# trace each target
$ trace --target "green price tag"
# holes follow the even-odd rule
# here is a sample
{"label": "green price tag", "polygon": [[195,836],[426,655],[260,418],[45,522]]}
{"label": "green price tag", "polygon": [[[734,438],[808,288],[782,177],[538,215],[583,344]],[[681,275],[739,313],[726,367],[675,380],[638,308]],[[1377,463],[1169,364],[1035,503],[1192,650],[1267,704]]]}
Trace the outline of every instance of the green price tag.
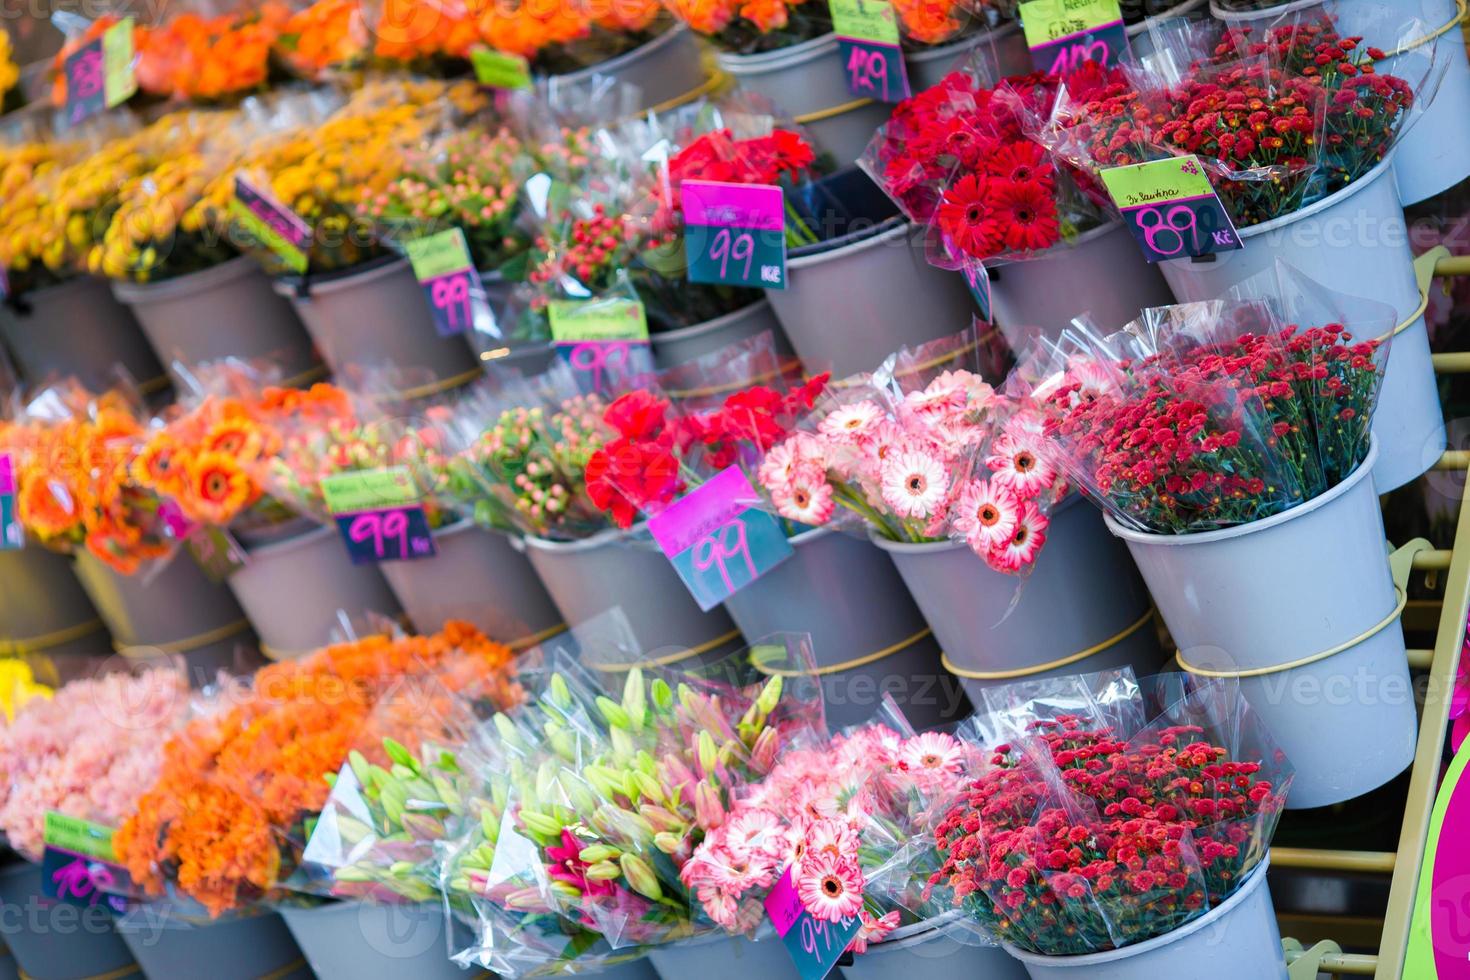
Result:
{"label": "green price tag", "polygon": [[321,485],[328,509],[334,515],[338,514],[398,507],[417,502],[419,495],[407,467],[400,466],[376,470],[370,470],[336,474],[323,478]]}
{"label": "green price tag", "polygon": [[421,283],[470,268],[473,264],[462,228],[455,227],[435,234],[405,242],[404,246],[416,277]]}
{"label": "green price tag", "polygon": [[552,301],[548,310],[553,341],[560,343],[615,340],[645,340],[649,337],[645,310],[641,302],[623,299],[585,301]]}
{"label": "green price tag", "polygon": [[106,102],[109,107],[117,105],[130,98],[137,90],[134,68],[134,18],[129,16],[111,27],[103,35],[103,53],[104,87]]}
{"label": "green price tag", "polygon": [[228,210],[231,217],[263,246],[280,257],[286,268],[303,275],[308,268],[308,253],[311,237],[311,228],[302,219],[273,196],[269,191],[255,186],[245,177],[237,176],[235,180],[235,196],[230,202]]}
{"label": "green price tag", "polygon": [[879,42],[887,44],[898,44],[901,39],[894,9],[889,0],[828,0],[834,33],[842,37]]}
{"label": "green price tag", "polygon": [[58,848],[109,863],[116,863],[112,842],[115,830],[83,819],[49,811],[44,815],[43,838],[45,845]]}
{"label": "green price tag", "polygon": [[478,82],[488,86],[507,89],[517,89],[530,87],[532,82],[529,64],[525,58],[487,48],[477,48],[470,51],[471,62]]}

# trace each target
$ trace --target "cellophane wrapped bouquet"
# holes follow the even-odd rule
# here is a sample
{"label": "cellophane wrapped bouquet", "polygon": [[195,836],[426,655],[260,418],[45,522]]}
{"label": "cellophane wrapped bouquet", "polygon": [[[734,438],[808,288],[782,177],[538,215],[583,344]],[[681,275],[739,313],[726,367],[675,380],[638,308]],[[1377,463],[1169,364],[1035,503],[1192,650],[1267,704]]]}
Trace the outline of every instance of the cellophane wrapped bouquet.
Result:
{"label": "cellophane wrapped bouquet", "polygon": [[[812,683],[760,675],[743,652],[682,675],[634,667],[622,673],[622,683],[606,693],[565,665],[552,675],[535,717],[501,722],[516,753],[508,772],[486,773],[503,784],[499,830],[487,838],[488,819],[456,847],[445,877],[467,887],[477,907],[489,899],[501,913],[508,908],[537,916],[552,914],[596,935],[614,949],[675,942],[705,934],[717,927],[679,873],[708,834],[726,821],[729,807],[743,786],[768,774],[787,748],[822,731],[821,703]],[[481,942],[457,959],[492,964],[496,937],[481,926]],[[529,724],[534,737],[510,733]]]}
{"label": "cellophane wrapped bouquet", "polygon": [[1160,33],[1161,50],[1146,68],[1128,70],[1101,88],[1067,89],[1038,124],[1032,116],[1026,130],[1055,152],[1099,203],[1110,204],[1096,174],[1103,169],[1182,155],[1198,156],[1238,229],[1287,216],[1357,182],[1382,163],[1436,91],[1444,69],[1430,51],[1417,48],[1394,60],[1394,75],[1378,70],[1386,46],[1427,33],[1420,23],[1385,5],[1367,18],[1373,37],[1341,35],[1332,16],[1320,10],[1288,14],[1266,29],[1237,28],[1221,32],[1215,24],[1193,24]]}
{"label": "cellophane wrapped bouquet", "polygon": [[849,947],[854,953],[865,953],[869,943],[883,941],[894,929],[927,918],[932,910],[924,893],[930,872],[937,869],[929,830],[978,772],[978,751],[947,732],[912,733],[890,701],[879,720],[787,752],[766,777],[746,788],[733,802],[723,823],[708,834],[680,873],[714,921],[732,934],[753,934],[765,916],[764,899],[786,874],[807,912],[818,920],[833,923],[859,918],[861,923]]}
{"label": "cellophane wrapped bouquet", "polygon": [[1030,568],[1045,541],[1050,507],[1065,494],[1065,482],[1042,448],[1041,418],[1024,393],[1015,397],[997,392],[969,367],[975,339],[971,331],[896,354],[877,373],[838,381],[792,435],[774,447],[759,467],[759,481],[779,516],[801,524],[867,530],[891,540],[919,543],[962,539],[995,569],[1014,574]]}
{"label": "cellophane wrapped bouquet", "polygon": [[1163,535],[1205,531],[1258,521],[1309,500],[1348,478],[1369,454],[1372,420],[1396,314],[1382,303],[1333,294],[1283,264],[1235,289],[1226,300],[1149,310],[1121,333],[1103,337],[1081,328],[1066,332],[1058,343],[1036,346],[1010,379],[1039,405],[1048,437],[1041,450],[1088,496],[1123,526]]}
{"label": "cellophane wrapped bouquet", "polygon": [[930,878],[934,893],[965,909],[1004,942],[1047,956],[1072,956],[1120,948],[1168,933],[1226,901],[1264,861],[1292,780],[1292,768],[1232,681],[1200,681],[1187,675],[1150,679],[1143,689],[1125,672],[1030,682],[989,690],[970,736],[992,751],[989,764],[936,827],[942,868]]}
{"label": "cellophane wrapped bouquet", "polygon": [[115,853],[135,882],[150,895],[170,897],[214,916],[250,910],[283,897],[281,889],[297,870],[309,833],[307,829],[327,801],[333,779],[354,748],[379,767],[389,762],[384,737],[412,744],[424,718],[422,692],[474,693],[494,707],[510,706],[520,693],[507,672],[513,654],[465,624],[452,622],[434,636],[376,635],[323,648],[304,658],[267,665],[217,713],[190,723],[164,745],[161,773],[114,836]]}

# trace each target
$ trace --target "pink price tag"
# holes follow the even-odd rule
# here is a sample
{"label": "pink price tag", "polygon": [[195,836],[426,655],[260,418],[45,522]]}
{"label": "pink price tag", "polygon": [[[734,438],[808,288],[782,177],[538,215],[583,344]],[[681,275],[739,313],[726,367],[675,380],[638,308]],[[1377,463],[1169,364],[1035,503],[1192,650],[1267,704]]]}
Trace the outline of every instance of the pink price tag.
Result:
{"label": "pink price tag", "polygon": [[806,911],[791,876],[791,869],[789,865],[763,901],[768,916],[779,935],[784,937],[801,918]]}
{"label": "pink price tag", "polygon": [[685,180],[680,186],[685,224],[710,227],[729,227],[765,231],[785,231],[784,195],[779,185],[735,184],[701,180]]}
{"label": "pink price tag", "polygon": [[13,494],[16,489],[15,485],[13,461],[12,456],[8,453],[0,454],[0,494]]}
{"label": "pink price tag", "polygon": [[160,503],[157,511],[158,515],[174,538],[178,540],[183,540],[191,536],[199,526],[185,516],[176,502],[168,499]]}

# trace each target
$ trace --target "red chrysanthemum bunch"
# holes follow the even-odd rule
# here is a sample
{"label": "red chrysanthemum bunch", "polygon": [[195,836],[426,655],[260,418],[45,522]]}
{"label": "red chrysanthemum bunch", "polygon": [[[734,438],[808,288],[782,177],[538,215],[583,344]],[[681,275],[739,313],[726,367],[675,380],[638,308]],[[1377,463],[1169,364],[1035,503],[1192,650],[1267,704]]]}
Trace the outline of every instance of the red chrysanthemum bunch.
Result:
{"label": "red chrysanthemum bunch", "polygon": [[1020,743],[997,747],[992,766],[935,828],[943,866],[930,879],[930,887],[947,886],[956,900],[1007,942],[1050,956],[1099,952],[1162,935],[1228,898],[1263,856],[1274,818],[1284,803],[1283,791],[1262,776],[1260,761],[1231,759],[1227,750],[1204,739],[1202,729],[1190,725],[1161,728],[1125,742],[1106,728],[1088,729],[1078,717],[1063,716],[1054,721],[1034,722]]}
{"label": "red chrysanthemum bunch", "polygon": [[1096,384],[1079,364],[1044,404],[1047,431],[1057,464],[1121,521],[1159,533],[1182,533],[1232,526],[1262,519],[1320,494],[1345,479],[1366,457],[1370,424],[1382,371],[1378,340],[1354,342],[1339,324],[1302,330],[1293,327],[1271,335],[1245,335],[1227,344],[1206,344],[1190,351],[1121,366],[1122,382]]}

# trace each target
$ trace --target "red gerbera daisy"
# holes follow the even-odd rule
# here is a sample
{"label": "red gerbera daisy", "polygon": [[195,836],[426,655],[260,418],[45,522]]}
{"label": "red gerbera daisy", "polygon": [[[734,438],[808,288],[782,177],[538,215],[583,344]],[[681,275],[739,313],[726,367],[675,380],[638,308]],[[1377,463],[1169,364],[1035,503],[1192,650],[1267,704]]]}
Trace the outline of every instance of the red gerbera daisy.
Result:
{"label": "red gerbera daisy", "polygon": [[996,217],[988,201],[987,186],[991,181],[979,175],[971,174],[962,178],[946,191],[936,214],[940,229],[955,246],[967,254],[980,259],[990,257],[1004,242],[1004,226]]}
{"label": "red gerbera daisy", "polygon": [[984,160],[985,172],[992,176],[1023,184],[1050,177],[1053,171],[1041,145],[1027,140],[1002,146]]}
{"label": "red gerbera daisy", "polygon": [[1038,251],[1051,247],[1059,241],[1060,233],[1055,204],[1051,197],[1050,181],[1036,181],[1025,183],[1003,180],[991,180],[987,189],[986,204],[993,212],[1002,233],[1005,247],[1017,252]]}

